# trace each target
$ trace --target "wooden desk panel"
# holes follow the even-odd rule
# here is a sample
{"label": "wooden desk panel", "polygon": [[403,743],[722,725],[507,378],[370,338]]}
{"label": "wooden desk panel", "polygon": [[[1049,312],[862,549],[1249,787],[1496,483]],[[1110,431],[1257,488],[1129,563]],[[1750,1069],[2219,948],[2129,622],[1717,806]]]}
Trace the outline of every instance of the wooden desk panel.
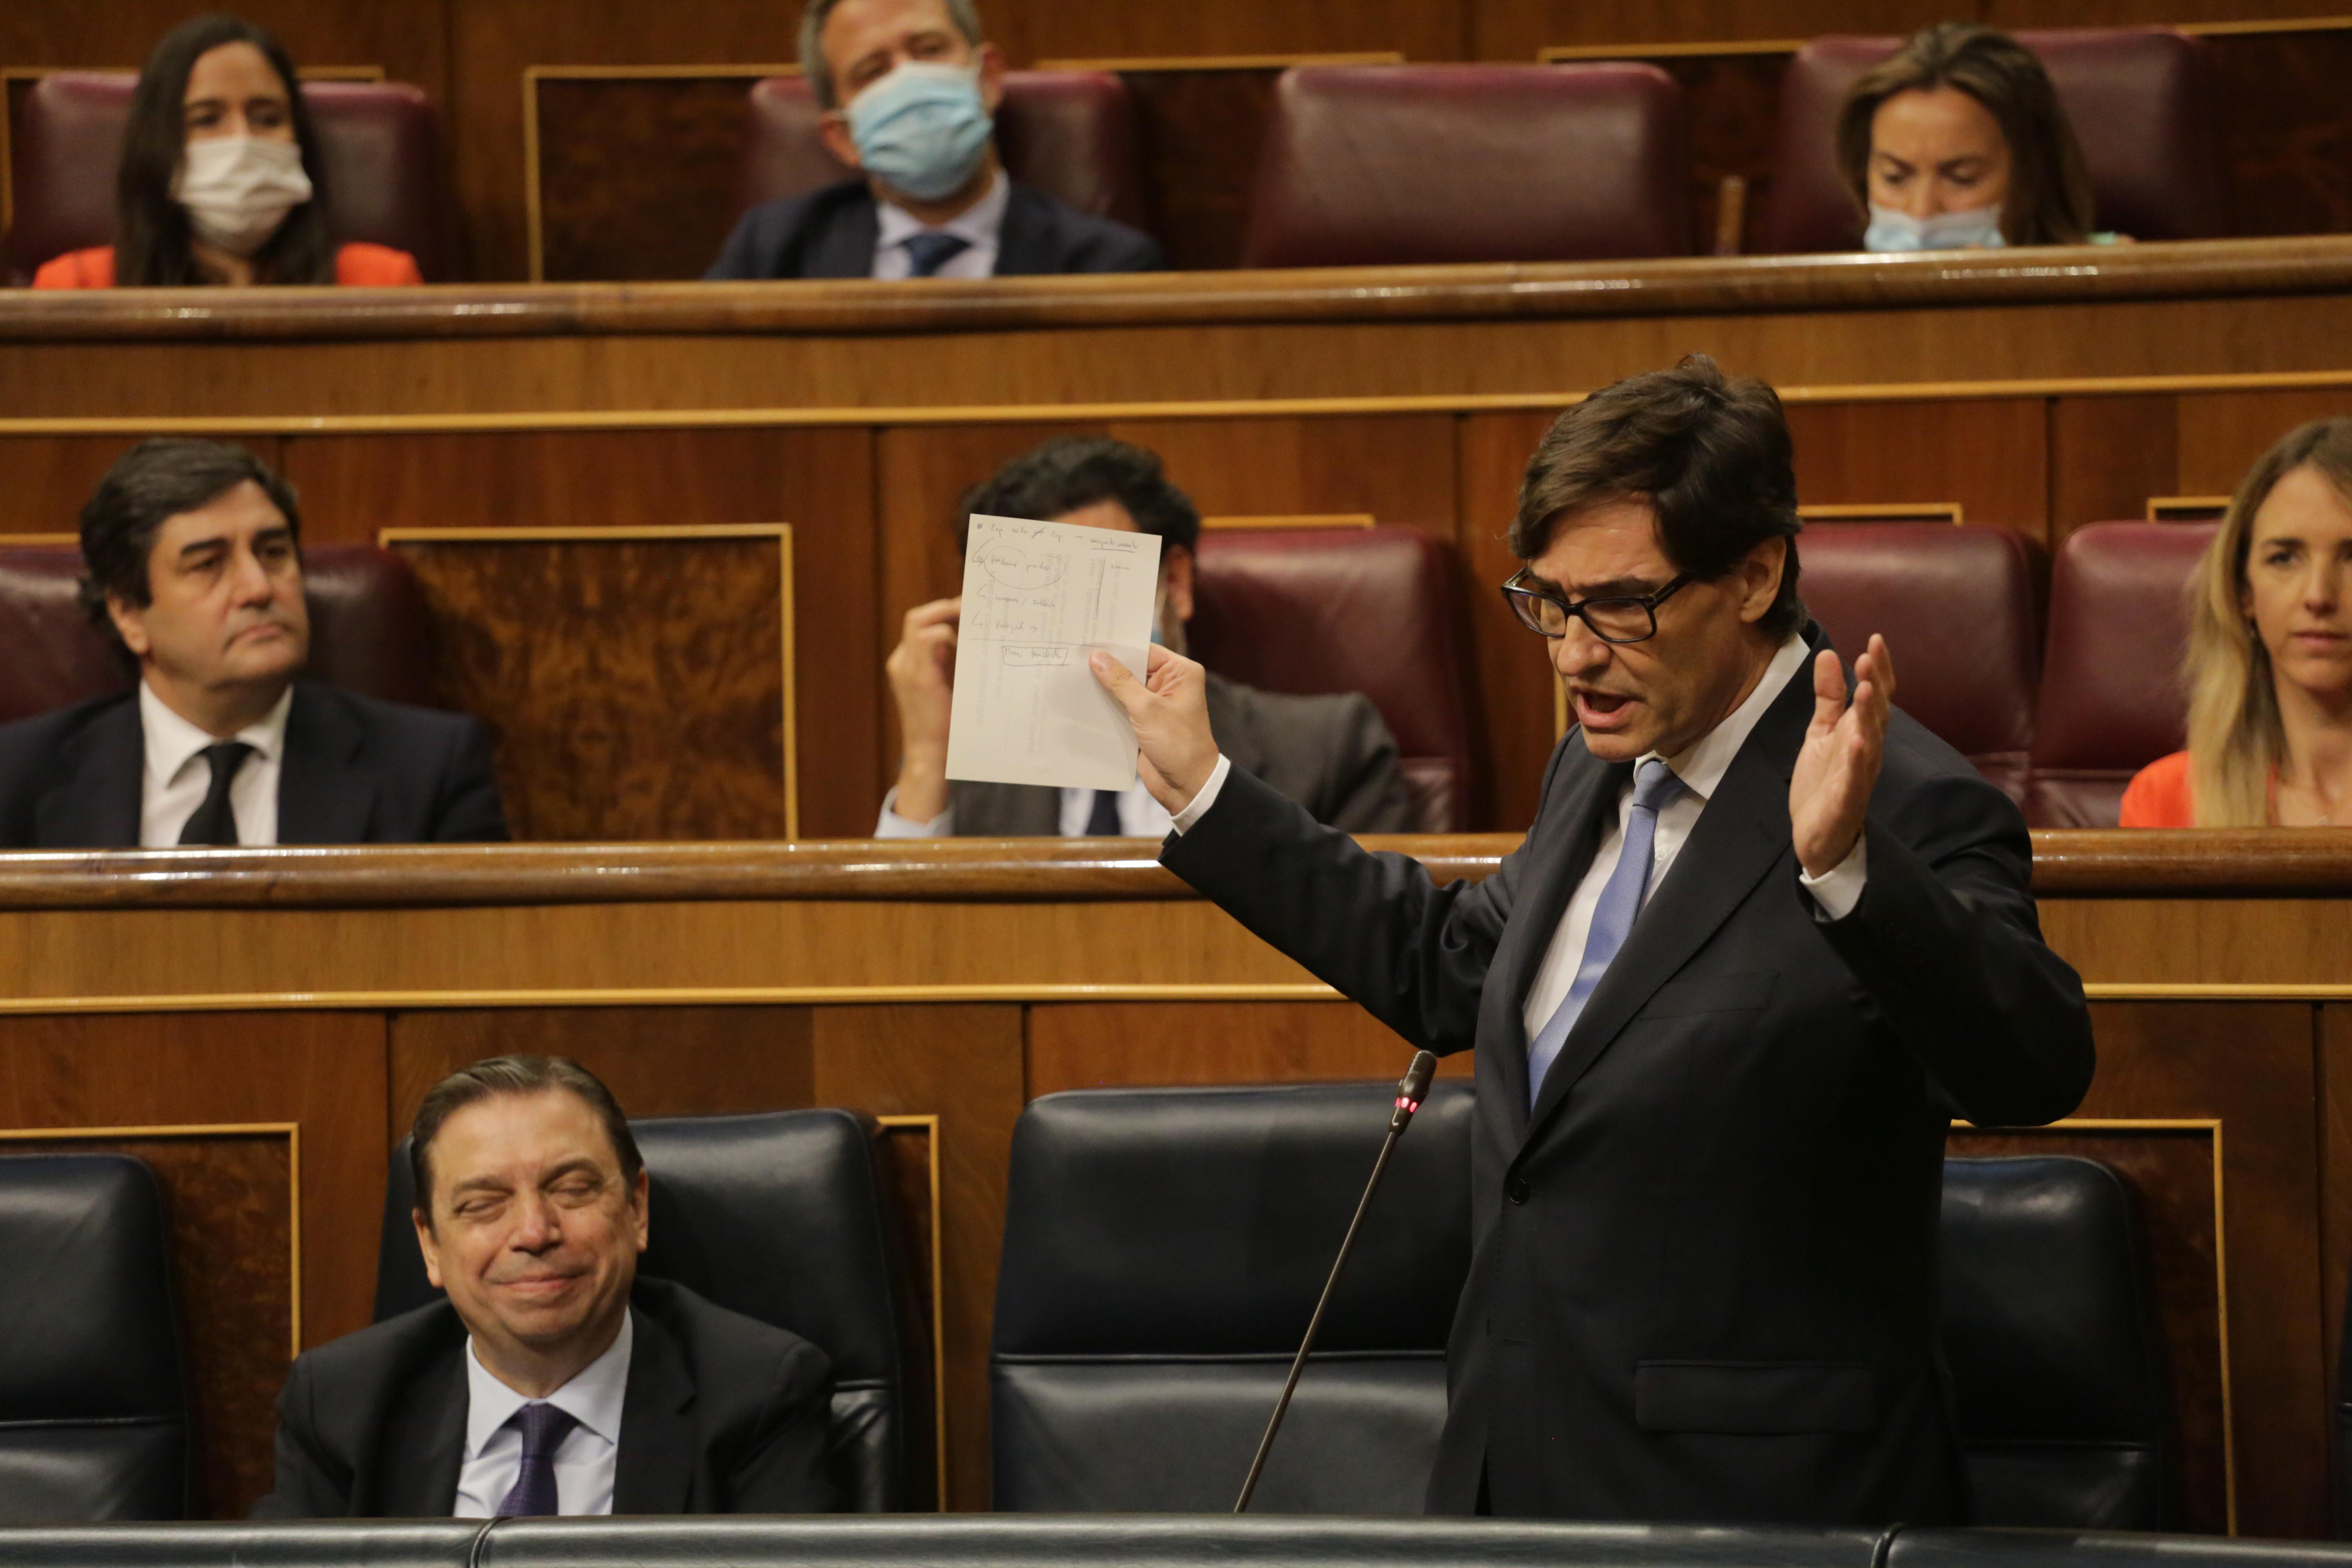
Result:
{"label": "wooden desk panel", "polygon": [[[89,1128],[269,1121],[294,1124],[302,1154],[302,1335],[315,1344],[366,1321],[383,1158],[424,1085],[463,1059],[500,1049],[565,1050],[609,1076],[636,1114],[718,1112],[823,1103],[939,1116],[940,1308],[950,1503],[973,1509],[986,1501],[986,1348],[1010,1136],[1021,1105],[1035,1094],[1098,1084],[1279,1080],[1394,1072],[1406,1047],[1139,857],[1147,847],[975,842],[939,845],[555,847],[15,856],[0,860],[0,1128]],[[2352,1235],[2352,1069],[2344,1068],[2342,910],[2352,891],[2352,847],[2336,832],[2041,835],[2037,846],[2042,917],[2056,946],[2092,976],[2102,1068],[2079,1118],[2052,1133],[1966,1133],[1957,1148],[2071,1150],[2109,1160],[2135,1184],[2148,1222],[2181,1428],[2183,1504],[2192,1523],[2281,1536],[2324,1533],[2329,1357]],[[1508,838],[1399,840],[1444,877],[1486,874]],[[260,1406],[215,1368],[201,1396],[226,1410]]]}

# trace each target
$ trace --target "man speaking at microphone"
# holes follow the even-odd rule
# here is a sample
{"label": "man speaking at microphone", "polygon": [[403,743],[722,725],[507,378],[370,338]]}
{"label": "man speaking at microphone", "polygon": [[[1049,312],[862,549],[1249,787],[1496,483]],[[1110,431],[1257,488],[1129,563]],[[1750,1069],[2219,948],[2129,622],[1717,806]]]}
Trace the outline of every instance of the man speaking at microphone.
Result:
{"label": "man speaking at microphone", "polygon": [[1448,1345],[1449,1411],[1427,1500],[1432,1512],[1673,1521],[1961,1522],[1966,1487],[1937,1352],[1937,1226],[1947,1123],[2041,1124],[2071,1112],[2092,1079],[2094,1051],[2080,978],[2042,943],[2029,889],[2031,845],[2018,809],[1953,750],[1895,709],[1893,658],[1876,636],[1848,675],[1801,601],[1791,440],[1776,395],[1697,358],[1605,388],[1559,419],[1530,458],[1510,542],[1526,565],[1504,589],[1523,623],[1544,637],[1579,724],[1553,754],[1528,837],[1485,882],[1437,888],[1412,858],[1367,852],[1223,761],[1206,722],[1200,666],[1154,647],[1146,683],[1098,655],[1095,672],[1134,721],[1145,782],[1175,818],[1162,863],[1414,1045],[1444,1053],[1477,1047],[1472,1265]]}

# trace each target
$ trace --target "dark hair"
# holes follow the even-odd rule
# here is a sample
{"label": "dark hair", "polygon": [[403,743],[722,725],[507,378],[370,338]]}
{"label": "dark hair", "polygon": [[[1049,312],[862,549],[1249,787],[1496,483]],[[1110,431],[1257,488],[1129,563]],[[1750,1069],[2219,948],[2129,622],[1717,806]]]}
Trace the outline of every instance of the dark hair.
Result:
{"label": "dark hair", "polygon": [[2001,218],[2002,237],[2011,245],[2084,243],[2095,221],[2095,197],[2084,157],[2046,70],[2037,56],[2006,34],[1977,24],[1948,22],[1924,28],[1854,83],[1841,110],[1836,130],[1836,158],[1842,180],[1861,209],[1868,210],[1867,178],[1875,112],[1885,101],[1899,93],[1950,86],[1983,104],[1999,124],[2010,153],[2010,178]]}
{"label": "dark hair", "polygon": [[509,1055],[480,1060],[443,1079],[425,1093],[414,1118],[410,1137],[409,1160],[416,1208],[430,1226],[433,1214],[429,1150],[447,1120],[463,1108],[497,1095],[520,1095],[562,1089],[579,1097],[598,1117],[618,1158],[625,1183],[633,1189],[644,1164],[625,1116],[606,1085],[571,1058],[541,1055]]}
{"label": "dark hair", "polygon": [[1633,499],[1651,505],[1663,550],[1678,569],[1709,580],[1726,576],[1757,545],[1774,537],[1788,541],[1777,597],[1759,625],[1759,631],[1781,639],[1803,627],[1807,612],[1798,593],[1797,510],[1791,438],[1778,395],[1759,379],[1727,377],[1709,357],[1694,353],[1670,370],[1636,374],[1596,392],[1557,419],[1529,460],[1508,540],[1518,558],[1531,561],[1544,552],[1560,518],[1594,502]]}
{"label": "dark hair", "polygon": [[157,531],[169,518],[199,509],[247,480],[259,485],[299,542],[299,517],[294,488],[250,453],[238,446],[194,438],[151,438],[133,447],[113,463],[79,514],[79,540],[85,572],[79,584],[80,603],[93,623],[110,637],[115,636],[106,603],[110,595],[137,607],[152,603],[149,561]]}
{"label": "dark hair", "polygon": [[118,174],[117,283],[125,286],[182,286],[205,282],[194,262],[189,217],[171,192],[185,147],[184,101],[190,75],[199,57],[226,43],[249,43],[266,58],[287,89],[291,122],[313,195],[287,214],[278,229],[254,258],[257,279],[276,284],[332,284],[335,280],[335,247],[331,241],[324,163],[295,68],[277,37],[262,27],[226,15],[209,15],[183,23],[158,42],[142,72],[132,100]]}
{"label": "dark hair", "polygon": [[1200,513],[1190,499],[1165,478],[1160,457],[1147,449],[1107,437],[1056,437],[1004,464],[993,476],[967,490],[961,498],[956,526],[960,549],[963,543],[969,517],[974,513],[1045,521],[1105,500],[1116,500],[1129,512],[1140,531],[1159,536],[1164,546],[1195,550],[1201,530]]}

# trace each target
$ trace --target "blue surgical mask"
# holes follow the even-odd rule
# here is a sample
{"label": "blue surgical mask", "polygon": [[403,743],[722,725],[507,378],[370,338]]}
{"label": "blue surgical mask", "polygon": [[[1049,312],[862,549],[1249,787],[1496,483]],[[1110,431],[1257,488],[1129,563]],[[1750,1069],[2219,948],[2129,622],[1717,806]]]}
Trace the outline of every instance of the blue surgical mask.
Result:
{"label": "blue surgical mask", "polygon": [[1871,204],[1871,221],[1863,241],[1865,251],[1887,253],[1999,247],[2005,244],[2000,228],[2000,210],[1997,205],[1947,213],[1921,220],[1899,210]]}
{"label": "blue surgical mask", "polygon": [[993,127],[981,95],[977,69],[936,62],[907,61],[861,91],[846,106],[847,123],[865,171],[919,201],[940,201],[962,188],[981,167]]}

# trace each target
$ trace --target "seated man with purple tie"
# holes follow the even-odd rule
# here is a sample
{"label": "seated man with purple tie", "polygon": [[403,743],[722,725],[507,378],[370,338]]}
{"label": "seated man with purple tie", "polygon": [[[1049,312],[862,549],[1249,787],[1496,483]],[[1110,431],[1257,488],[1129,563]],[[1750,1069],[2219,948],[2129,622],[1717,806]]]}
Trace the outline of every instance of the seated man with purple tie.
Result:
{"label": "seated man with purple tie", "polygon": [[1792,439],[1776,395],[1700,357],[1600,390],[1559,418],[1529,461],[1509,542],[1525,565],[1504,587],[1519,621],[1544,639],[1578,723],[1554,752],[1528,837],[1485,881],[1435,886],[1423,864],[1332,834],[1219,754],[1197,664],[1155,648],[1143,683],[1100,654],[1094,671],[1135,723],[1145,781],[1173,819],[1161,863],[1417,1047],[1475,1053],[1472,1263],[1449,1339],[1447,1415],[1426,1500],[1431,1512],[1667,1521],[1964,1523],[1965,1487],[1938,1333],[1937,1234],[1944,1144],[1951,1121],[2038,1125],[2072,1113],[2091,1083],[2095,1049],[2080,977],[2042,942],[2030,885],[2031,843],[2019,809],[1955,751],[1896,709],[1893,657],[1876,636],[1847,668],[1800,598]]}
{"label": "seated man with purple tie", "polygon": [[296,1361],[278,1402],[275,1489],[254,1508],[255,1518],[393,1518],[829,1512],[838,1498],[827,1468],[833,1373],[825,1353],[788,1331],[720,1308],[679,1284],[638,1277],[637,1261],[648,1240],[648,1178],[625,1118],[604,1084],[570,1058],[510,1055],[473,1064],[427,1091],[414,1121],[409,1154],[419,1205],[412,1215],[429,1278],[447,1297],[309,1352]]}
{"label": "seated man with purple tie", "polygon": [[202,439],[153,439],[138,444],[110,468],[80,516],[83,607],[138,679],[134,688],[0,727],[0,848],[215,847],[504,840],[508,837],[485,726],[462,715],[383,701],[299,677],[311,643],[295,492],[282,479],[241,447]]}

